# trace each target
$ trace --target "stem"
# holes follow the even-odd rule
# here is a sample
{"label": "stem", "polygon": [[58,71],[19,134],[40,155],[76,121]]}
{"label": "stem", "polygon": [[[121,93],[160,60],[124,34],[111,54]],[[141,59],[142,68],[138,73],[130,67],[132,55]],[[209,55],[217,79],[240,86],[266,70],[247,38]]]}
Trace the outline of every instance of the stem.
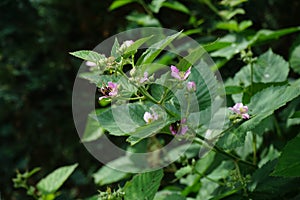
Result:
{"label": "stem", "polygon": [[253,149],[253,164],[256,165],[257,161],[257,144],[256,146],[257,142],[257,138],[255,133],[253,131],[252,133],[253,139],[252,143]]}
{"label": "stem", "polygon": [[242,177],[239,166],[237,162],[234,162],[238,176],[239,179],[242,185],[242,187],[244,191],[244,192],[247,196],[247,191],[245,187],[245,183]]}
{"label": "stem", "polygon": [[154,17],[154,16],[152,12],[144,1],[145,0],[138,0],[138,1],[142,6],[148,15],[150,15],[153,19]]}
{"label": "stem", "polygon": [[165,91],[158,103],[161,104],[163,103],[165,98],[168,94],[168,93],[174,89],[175,88],[176,88],[179,83],[175,84],[170,90],[169,86]]}
{"label": "stem", "polygon": [[253,69],[253,62],[251,62],[250,65],[250,72],[251,70],[250,78],[251,84],[250,95],[252,98],[253,92],[253,72],[254,74]]}
{"label": "stem", "polygon": [[273,119],[274,117],[274,123],[276,131],[278,135],[278,137],[282,138],[280,137],[282,137],[282,133],[279,125],[276,117],[274,115]]}
{"label": "stem", "polygon": [[133,68],[135,68],[134,59],[134,53],[131,57],[131,64]]}
{"label": "stem", "polygon": [[211,0],[201,0],[203,1],[200,0],[200,2],[202,2],[206,4],[214,13],[223,19],[223,17],[219,14],[219,10],[209,1]]}
{"label": "stem", "polygon": [[209,140],[212,141],[218,138],[223,135],[223,134],[227,132],[233,128],[237,126],[236,125],[239,123],[235,124],[233,124],[226,129],[224,130],[219,134],[211,139]]}
{"label": "stem", "polygon": [[129,80],[129,78],[127,76],[122,70],[118,69],[116,70],[127,79],[130,83],[136,87],[143,96],[147,98],[154,103],[159,105],[170,115],[174,117],[177,115],[173,113],[164,106],[159,103],[161,102],[159,102],[151,96],[145,88],[137,86],[136,84]]}
{"label": "stem", "polygon": [[200,171],[195,170],[197,174],[201,176],[202,177],[203,177],[212,182],[214,182],[222,186],[226,186],[226,184],[222,182],[215,180],[209,177],[204,174],[199,172]]}
{"label": "stem", "polygon": [[215,145],[216,146],[212,146],[209,141],[208,141],[202,136],[196,133],[195,132],[193,129],[189,129],[192,133],[198,136],[200,138],[194,138],[194,142],[204,145],[209,148],[216,152],[221,154],[231,159],[236,162],[239,162],[246,165],[250,166],[254,168],[258,167],[252,163],[241,159],[235,156],[234,155],[223,150],[219,147]]}
{"label": "stem", "polygon": [[190,103],[190,97],[189,99],[190,95],[191,94],[186,94],[188,95],[187,98],[187,108],[185,116],[186,120],[187,119],[189,115]]}
{"label": "stem", "polygon": [[138,100],[146,98],[143,96],[139,96],[137,97],[128,98],[120,97],[120,99],[125,100],[130,100],[128,101],[133,100]]}

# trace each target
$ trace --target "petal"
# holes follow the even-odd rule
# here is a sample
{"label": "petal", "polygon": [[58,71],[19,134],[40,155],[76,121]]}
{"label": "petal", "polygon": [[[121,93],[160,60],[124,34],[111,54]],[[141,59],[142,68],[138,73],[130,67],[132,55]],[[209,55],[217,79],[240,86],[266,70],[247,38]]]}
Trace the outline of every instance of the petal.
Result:
{"label": "petal", "polygon": [[244,111],[245,113],[248,112],[248,106],[243,106]]}
{"label": "petal", "polygon": [[112,88],[113,90],[117,88],[118,84],[117,83],[109,82],[108,83],[108,87]]}
{"label": "petal", "polygon": [[143,83],[148,80],[148,72],[144,72],[144,78],[143,76],[140,80],[140,83]]}
{"label": "petal", "polygon": [[234,108],[238,110],[243,107],[243,103],[236,103],[234,106]]}
{"label": "petal", "polygon": [[94,67],[98,65],[94,62],[88,61],[86,61],[86,65],[90,67]]}
{"label": "petal", "polygon": [[245,119],[249,119],[250,118],[249,114],[245,113],[246,114],[242,114],[242,118]]}
{"label": "petal", "polygon": [[185,72],[184,77],[183,79],[186,80],[191,73],[191,67],[189,67],[189,69]]}
{"label": "petal", "polygon": [[188,126],[182,126],[180,132],[181,135],[184,135],[188,130]]}
{"label": "petal", "polygon": [[177,79],[181,80],[182,79],[179,74],[180,73],[178,69],[174,66],[172,64],[171,69],[171,76]]}
{"label": "petal", "polygon": [[148,123],[152,120],[152,116],[149,112],[145,112],[143,118],[146,123]]}
{"label": "petal", "polygon": [[186,123],[187,119],[186,118],[182,118],[180,122],[182,124]]}
{"label": "petal", "polygon": [[177,132],[175,131],[172,125],[169,126],[170,132],[174,135],[176,135]]}
{"label": "petal", "polygon": [[116,96],[118,92],[119,91],[115,90],[111,92],[110,91],[109,96]]}
{"label": "petal", "polygon": [[171,71],[175,73],[179,73],[179,71],[177,67],[173,65],[171,65]]}
{"label": "petal", "polygon": [[196,91],[196,86],[195,82],[191,81],[187,83],[187,90],[191,92]]}

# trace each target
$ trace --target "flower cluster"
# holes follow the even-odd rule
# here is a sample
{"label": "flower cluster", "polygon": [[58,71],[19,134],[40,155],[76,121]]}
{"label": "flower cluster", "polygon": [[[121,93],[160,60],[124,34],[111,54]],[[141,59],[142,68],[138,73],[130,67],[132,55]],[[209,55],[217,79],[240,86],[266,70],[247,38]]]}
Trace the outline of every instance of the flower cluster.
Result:
{"label": "flower cluster", "polygon": [[180,121],[176,121],[176,122],[171,124],[169,128],[172,134],[174,135],[178,134],[176,135],[184,135],[188,130],[188,126],[186,124],[186,118],[181,119]]}
{"label": "flower cluster", "polygon": [[250,117],[250,115],[248,113],[248,107],[243,105],[243,103],[236,103],[233,107],[229,107],[229,110],[233,111],[238,118],[247,119],[251,118]]}
{"label": "flower cluster", "polygon": [[174,77],[174,78],[179,80],[182,81],[186,80],[191,73],[191,67],[189,67],[189,68],[186,72],[180,71],[179,70],[176,66],[171,65],[171,76]]}
{"label": "flower cluster", "polygon": [[108,84],[101,87],[100,90],[100,92],[104,95],[100,97],[99,100],[103,100],[101,99],[106,98],[115,97],[118,93],[118,85],[117,83],[109,82],[108,83]]}

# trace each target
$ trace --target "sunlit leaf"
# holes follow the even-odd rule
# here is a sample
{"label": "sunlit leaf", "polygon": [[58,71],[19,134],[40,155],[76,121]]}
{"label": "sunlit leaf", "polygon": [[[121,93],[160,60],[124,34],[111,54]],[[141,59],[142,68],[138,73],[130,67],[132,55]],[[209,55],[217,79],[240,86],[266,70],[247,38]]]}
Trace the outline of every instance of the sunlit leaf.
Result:
{"label": "sunlit leaf", "polygon": [[[117,182],[123,179],[128,176],[128,173],[111,168],[107,166],[104,166],[101,168],[96,172],[93,175],[94,180],[95,184],[100,185],[100,186]],[[119,164],[122,165],[122,163]],[[120,161],[121,163],[121,160]]]}
{"label": "sunlit leaf", "polygon": [[100,61],[101,60],[105,59],[105,56],[94,51],[86,50],[79,50],[81,51],[70,52],[70,54],[76,57],[80,58],[84,60],[89,61],[96,63]]}
{"label": "sunlit leaf", "polygon": [[158,55],[174,40],[182,33],[180,32],[177,33],[173,35],[169,36],[168,36],[164,39],[150,46],[142,55],[137,62],[137,65],[145,64],[153,62]]}
{"label": "sunlit leaf", "polygon": [[152,200],[154,197],[160,185],[160,182],[163,176],[163,170],[161,169],[159,170],[135,175],[132,180],[126,183],[124,187],[125,195],[124,199],[127,200],[139,199],[143,199]]}
{"label": "sunlit leaf", "polygon": [[40,180],[37,184],[37,188],[44,194],[46,194],[55,193],[62,185],[72,173],[78,165],[79,164],[75,164],[73,165],[61,167],[57,169],[50,174],[48,175],[44,178]]}
{"label": "sunlit leaf", "polygon": [[137,0],[116,0],[110,5],[109,10],[111,11],[123,6],[134,2],[137,2]]}
{"label": "sunlit leaf", "polygon": [[295,48],[293,50],[291,54],[290,59],[289,61],[293,70],[299,74],[300,74],[300,45]]}

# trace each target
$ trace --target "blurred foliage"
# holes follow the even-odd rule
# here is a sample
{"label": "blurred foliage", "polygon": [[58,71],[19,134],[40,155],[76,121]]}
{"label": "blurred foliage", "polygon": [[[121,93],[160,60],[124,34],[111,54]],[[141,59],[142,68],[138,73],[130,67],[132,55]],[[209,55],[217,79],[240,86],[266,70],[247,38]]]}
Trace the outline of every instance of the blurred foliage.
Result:
{"label": "blurred foliage", "polygon": [[[13,190],[13,184],[11,180],[17,168],[21,171],[39,166],[43,169],[41,174],[29,180],[35,183],[48,172],[60,166],[72,164],[78,162],[79,166],[70,179],[66,184],[66,191],[62,191],[62,198],[71,199],[94,194],[97,189],[92,183],[91,176],[100,165],[85,149],[80,142],[73,124],[71,105],[72,85],[81,62],[69,56],[68,52],[80,49],[93,49],[95,45],[119,31],[142,26],[160,26],[177,30],[184,30],[186,34],[194,36],[201,42],[210,42],[229,33],[241,32],[245,30],[251,25],[251,32],[256,32],[262,28],[273,29],[280,29],[298,25],[300,2],[296,0],[292,0],[287,3],[283,0],[248,1],[239,6],[222,4],[215,0],[188,0],[166,1],[160,5],[150,3],[153,1],[134,2],[118,7],[112,7],[112,1],[94,0],[2,0],[0,4],[0,94],[0,159],[1,169],[0,190],[2,199],[25,199],[25,191]],[[290,54],[291,46],[300,44],[295,42],[297,34],[293,34],[271,44],[254,47],[254,52],[258,55],[271,46],[274,52],[278,53],[288,60]],[[227,63],[226,67],[220,69],[224,78],[231,76],[240,69],[242,63],[236,59]],[[291,77],[296,76],[294,72],[290,72]],[[253,22],[243,22],[249,19]]]}

